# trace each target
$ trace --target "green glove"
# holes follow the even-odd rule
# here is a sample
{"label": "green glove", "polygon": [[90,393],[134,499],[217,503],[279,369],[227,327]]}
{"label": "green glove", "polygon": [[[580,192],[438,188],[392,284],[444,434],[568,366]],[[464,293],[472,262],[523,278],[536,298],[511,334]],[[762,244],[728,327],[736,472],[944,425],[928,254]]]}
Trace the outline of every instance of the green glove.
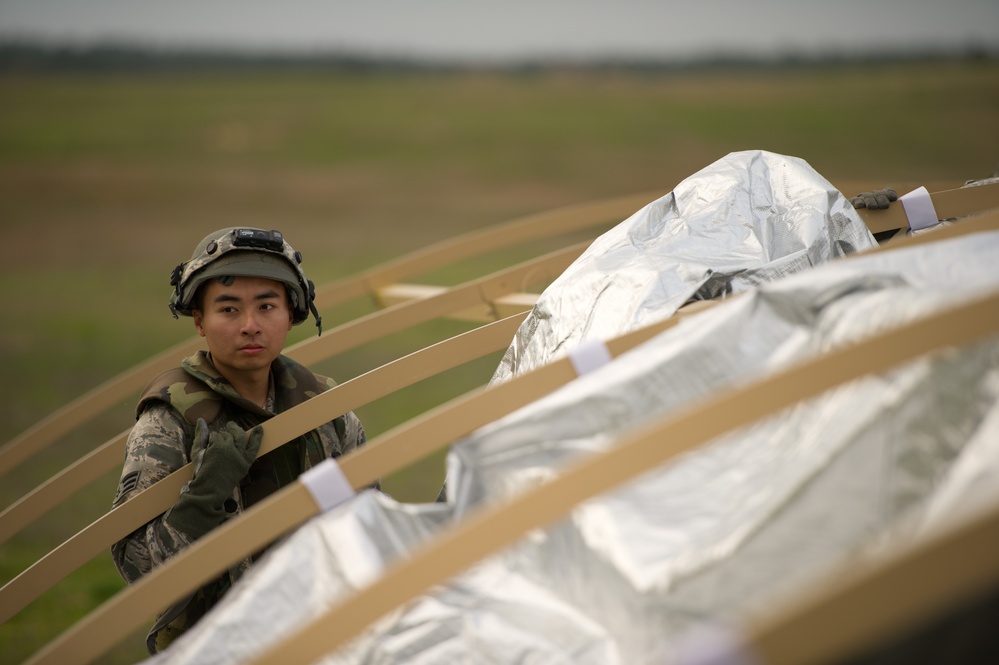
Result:
{"label": "green glove", "polygon": [[850,199],[854,208],[881,209],[887,209],[891,203],[898,199],[896,191],[890,188],[886,188],[869,192],[864,192]]}
{"label": "green glove", "polygon": [[191,456],[194,467],[193,479],[182,490],[179,500],[165,515],[164,520],[193,539],[197,539],[221,524],[226,515],[224,504],[231,496],[236,485],[247,473],[258,453],[264,431],[258,426],[250,430],[249,436],[234,422],[228,423],[225,430],[209,434],[208,425],[200,418],[196,426]]}

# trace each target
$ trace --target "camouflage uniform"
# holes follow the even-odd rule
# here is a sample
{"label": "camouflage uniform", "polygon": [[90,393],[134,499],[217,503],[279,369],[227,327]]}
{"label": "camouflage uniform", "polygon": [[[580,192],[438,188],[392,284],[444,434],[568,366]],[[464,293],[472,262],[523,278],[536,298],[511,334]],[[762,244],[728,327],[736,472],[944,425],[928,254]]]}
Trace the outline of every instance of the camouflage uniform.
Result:
{"label": "camouflage uniform", "polygon": [[[118,506],[191,461],[190,457],[197,419],[204,418],[211,432],[223,430],[228,422],[236,422],[246,430],[336,385],[331,379],[317,375],[282,355],[272,363],[269,395],[265,409],[240,396],[213,366],[205,351],[185,359],[180,367],[162,374],[148,385],[137,406],[137,422],[130,434],[122,476],[113,505]],[[236,516],[249,506],[294,480],[303,471],[328,458],[339,456],[365,443],[364,429],[352,411],[257,459],[225,504],[226,520]],[[162,514],[111,547],[112,555],[120,573],[129,584],[187,546],[195,539],[166,522]],[[204,615],[245,571],[259,553],[235,565],[222,575],[161,614],[146,639],[150,654],[161,650]]]}

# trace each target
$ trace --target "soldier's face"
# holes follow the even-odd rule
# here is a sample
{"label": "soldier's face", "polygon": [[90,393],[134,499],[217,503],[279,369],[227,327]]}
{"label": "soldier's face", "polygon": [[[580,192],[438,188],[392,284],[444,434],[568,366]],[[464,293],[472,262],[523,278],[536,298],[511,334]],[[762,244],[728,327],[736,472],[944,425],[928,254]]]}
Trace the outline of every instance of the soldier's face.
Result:
{"label": "soldier's face", "polygon": [[237,277],[227,286],[213,279],[205,283],[200,308],[193,311],[194,324],[200,334],[205,338],[215,366],[221,373],[232,381],[231,373],[256,373],[269,371],[270,363],[282,352],[288,333],[292,327],[292,315],[284,284],[277,281],[255,277]]}

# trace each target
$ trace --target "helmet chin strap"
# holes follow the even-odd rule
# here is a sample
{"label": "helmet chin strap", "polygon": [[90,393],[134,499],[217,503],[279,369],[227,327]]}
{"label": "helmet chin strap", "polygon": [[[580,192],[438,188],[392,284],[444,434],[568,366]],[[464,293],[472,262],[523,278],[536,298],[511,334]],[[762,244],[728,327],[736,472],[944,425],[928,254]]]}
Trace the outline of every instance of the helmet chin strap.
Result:
{"label": "helmet chin strap", "polygon": [[308,301],[308,306],[316,321],[317,331],[317,337],[322,335],[322,318],[318,312],[314,302],[315,296],[315,288],[314,284],[311,280],[307,280],[308,294],[309,294]]}
{"label": "helmet chin strap", "polygon": [[316,320],[317,336],[321,336],[322,332],[322,318],[319,314],[314,304],[310,302],[309,306],[312,313]]}

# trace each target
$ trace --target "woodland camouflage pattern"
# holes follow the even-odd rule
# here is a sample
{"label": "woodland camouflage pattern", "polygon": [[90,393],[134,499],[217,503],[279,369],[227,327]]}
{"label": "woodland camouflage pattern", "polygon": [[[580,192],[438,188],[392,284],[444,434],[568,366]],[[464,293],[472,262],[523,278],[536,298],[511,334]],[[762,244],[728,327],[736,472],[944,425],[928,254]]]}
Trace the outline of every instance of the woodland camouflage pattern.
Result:
{"label": "woodland camouflage pattern", "polygon": [[[205,351],[185,359],[180,367],[160,375],[147,386],[137,408],[137,421],[128,438],[124,467],[113,506],[118,506],[188,463],[199,417],[208,422],[210,432],[220,431],[232,420],[246,430],[336,385],[333,380],[315,374],[286,357],[280,355],[271,366],[271,387],[266,410],[240,396],[212,365]],[[350,412],[257,459],[225,504],[226,520],[236,516],[251,505],[294,480],[302,472],[329,458],[335,458],[365,443],[365,434],[359,419]],[[170,525],[161,515],[112,546],[112,556],[122,577],[130,584],[190,544],[194,538]],[[151,654],[161,650],[206,613],[247,569],[258,555],[244,560],[191,596],[162,613],[146,639]]]}

